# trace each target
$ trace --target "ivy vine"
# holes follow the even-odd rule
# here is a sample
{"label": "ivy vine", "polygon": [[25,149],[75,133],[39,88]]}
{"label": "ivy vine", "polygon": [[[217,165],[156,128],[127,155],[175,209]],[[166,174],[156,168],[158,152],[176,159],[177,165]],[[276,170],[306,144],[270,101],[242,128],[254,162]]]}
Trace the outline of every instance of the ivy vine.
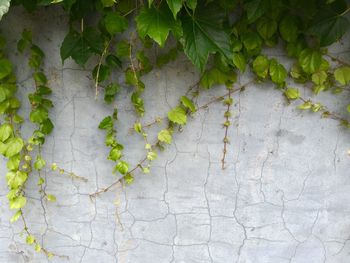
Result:
{"label": "ivy vine", "polygon": [[[9,11],[10,6],[21,5],[30,12],[53,5],[62,7],[69,17],[68,29],[60,49],[62,63],[71,58],[83,69],[88,61],[96,63],[91,73],[97,100],[102,91],[106,103],[111,106],[111,114],[100,121],[98,128],[105,132],[105,145],[111,150],[106,158],[114,163],[115,182],[91,194],[92,199],[109,190],[119,183],[132,183],[137,171],[149,173],[153,162],[161,150],[172,143],[174,133],[179,132],[188,121],[188,117],[214,103],[223,102],[225,109],[223,120],[223,154],[221,162],[224,170],[227,150],[230,140],[228,130],[231,125],[232,107],[235,92],[242,92],[251,85],[266,82],[277,88],[288,102],[298,101],[297,109],[320,113],[323,118],[332,118],[345,128],[350,128],[349,120],[341,114],[330,111],[326,105],[302,96],[300,91],[290,83],[303,83],[316,95],[322,92],[340,93],[349,90],[350,76],[350,64],[328,54],[327,47],[340,40],[349,28],[348,14],[350,7],[345,0],[170,0],[135,0],[4,0],[0,2],[0,18]],[[8,171],[6,175],[9,190],[8,197],[10,209],[16,210],[11,221],[22,219],[27,243],[34,246],[36,251],[42,251],[49,257],[56,255],[43,248],[29,230],[23,211],[26,201],[25,184],[30,176],[38,176],[38,186],[42,201],[55,201],[57,197],[45,191],[45,179],[42,174],[47,165],[41,151],[46,139],[55,127],[49,113],[54,104],[50,99],[51,90],[43,68],[45,54],[33,41],[30,30],[24,30],[18,42],[18,51],[29,55],[28,67],[32,70],[34,89],[28,96],[31,107],[29,116],[22,117],[18,113],[21,103],[16,96],[17,87],[14,66],[4,53],[5,37],[0,37],[0,113],[2,117],[0,129],[0,152],[7,160]],[[188,92],[179,98],[177,106],[171,109],[163,118],[159,117],[150,123],[144,123],[142,119],[146,111],[143,99],[143,92],[147,88],[142,80],[143,76],[152,73],[153,68],[159,68],[176,59],[181,52],[185,54],[200,74],[198,82],[188,88]],[[145,157],[133,168],[124,156],[125,147],[117,140],[118,108],[114,99],[125,85],[133,88],[129,103],[133,104],[135,122],[131,130],[144,139]],[[197,96],[216,85],[226,85],[227,93],[198,106]],[[282,48],[294,63],[288,69],[275,58],[266,55],[266,50],[275,47]],[[21,125],[28,118],[36,127],[29,139],[21,136]],[[255,73],[250,82],[241,85],[237,84],[237,77],[247,71]],[[71,176],[75,179],[85,179],[63,169],[53,163],[50,170]],[[149,138],[147,128],[163,123],[155,139]],[[150,56],[150,48],[157,46],[161,51],[155,59]],[[124,82],[115,81],[114,74],[124,74]],[[92,15],[98,19],[93,21],[86,19]],[[344,111],[350,112],[350,103]]]}

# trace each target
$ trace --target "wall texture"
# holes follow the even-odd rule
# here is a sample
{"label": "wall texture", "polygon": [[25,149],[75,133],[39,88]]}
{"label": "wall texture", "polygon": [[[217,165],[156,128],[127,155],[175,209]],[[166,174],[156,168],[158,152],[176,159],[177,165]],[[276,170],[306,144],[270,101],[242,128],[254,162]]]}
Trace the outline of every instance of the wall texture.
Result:
{"label": "wall texture", "polygon": [[[9,50],[15,49],[15,41],[24,27],[32,28],[35,40],[47,54],[46,69],[53,91],[54,108],[51,113],[56,126],[53,135],[48,138],[43,154],[48,162],[54,162],[88,179],[88,182],[77,181],[48,171],[45,176],[47,181],[46,191],[57,196],[57,203],[48,203],[40,200],[35,176],[29,179],[26,193],[30,197],[25,212],[29,226],[49,250],[70,258],[53,258],[51,262],[186,263],[226,263],[230,262],[245,263],[346,263],[350,262],[350,158],[350,135],[333,120],[321,119],[318,114],[304,113],[295,109],[295,105],[288,105],[281,94],[269,84],[250,86],[242,93],[234,95],[233,125],[229,130],[230,143],[228,148],[227,168],[222,171],[220,160],[222,156],[224,131],[222,126],[225,107],[219,103],[196,113],[183,130],[175,135],[174,143],[161,153],[149,175],[137,174],[134,184],[124,187],[118,185],[110,192],[91,200],[89,194],[107,185],[117,177],[112,174],[113,163],[106,160],[108,151],[104,145],[104,134],[96,128],[101,119],[113,110],[100,99],[95,101],[93,83],[88,70],[79,69],[71,60],[62,65],[59,55],[59,45],[66,31],[67,19],[57,10],[29,15],[18,8],[2,21],[3,32],[9,40]],[[177,61],[145,77],[146,123],[165,114],[197,79],[197,74],[186,58],[180,57]],[[22,224],[18,222],[12,226],[9,222],[10,214],[6,199],[5,164],[4,159],[1,163],[0,192],[0,262],[47,262],[46,258],[26,245],[21,234]],[[118,137],[126,147],[126,159],[135,164],[145,155],[142,137],[128,133],[135,120],[129,100],[132,89],[125,87],[115,102],[120,109],[120,120],[117,124]],[[19,80],[19,92],[23,98],[34,88],[24,56],[15,54],[12,58],[16,63]],[[342,112],[349,101],[349,92],[337,96],[324,93],[316,98],[336,112]],[[224,87],[216,87],[211,90],[201,92],[198,101],[199,106],[225,92]],[[349,42],[345,41],[329,50],[335,55],[348,59]],[[292,62],[283,57],[283,52],[277,49],[266,51],[269,55],[278,57],[288,65]],[[162,127],[158,126],[149,131],[150,137],[155,138],[156,132]],[[251,78],[248,74],[238,79],[242,85]],[[304,96],[312,96],[306,86],[301,88]],[[23,106],[22,114],[28,115],[29,104]],[[29,133],[33,127],[27,126],[23,129]]]}

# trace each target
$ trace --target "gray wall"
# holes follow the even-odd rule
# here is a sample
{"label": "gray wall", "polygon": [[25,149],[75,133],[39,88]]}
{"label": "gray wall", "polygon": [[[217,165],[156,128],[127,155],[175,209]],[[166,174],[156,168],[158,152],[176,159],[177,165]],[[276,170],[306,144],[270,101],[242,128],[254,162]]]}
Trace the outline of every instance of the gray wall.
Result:
{"label": "gray wall", "polygon": [[[350,157],[348,153],[350,146],[349,132],[343,129],[333,120],[321,119],[319,115],[296,110],[295,105],[288,105],[281,94],[269,84],[249,86],[244,93],[234,95],[233,125],[229,130],[230,141],[227,157],[227,168],[222,171],[220,160],[222,155],[224,130],[222,126],[225,107],[219,103],[195,114],[181,132],[175,135],[174,143],[161,153],[149,175],[137,174],[134,184],[124,187],[119,186],[95,200],[90,200],[89,194],[107,185],[117,178],[112,173],[113,164],[105,159],[109,151],[104,145],[104,134],[97,129],[99,121],[112,111],[112,107],[106,106],[101,98],[95,101],[93,84],[89,71],[80,69],[70,60],[63,67],[59,55],[59,45],[66,31],[67,18],[57,11],[29,15],[18,8],[2,21],[2,29],[9,40],[9,49],[15,49],[15,41],[24,27],[33,28],[35,40],[47,53],[46,70],[53,92],[54,108],[51,115],[56,127],[44,146],[44,157],[49,163],[54,162],[88,179],[87,184],[49,171],[45,175],[47,182],[46,191],[57,196],[57,203],[48,203],[39,199],[36,174],[29,179],[27,188],[28,202],[25,212],[29,226],[49,250],[70,258],[53,258],[52,262],[110,262],[127,263],[205,262],[276,263],[290,262],[297,263],[350,263]],[[191,84],[196,82],[198,75],[185,57],[181,58],[160,70],[154,70],[144,78],[146,85],[145,98],[146,113],[145,122],[164,116]],[[47,262],[46,258],[25,244],[20,221],[11,226],[9,222],[10,214],[6,200],[5,163],[5,159],[1,162],[0,195],[0,262]],[[119,138],[126,147],[126,159],[135,164],[144,157],[143,139],[127,132],[135,120],[129,100],[132,89],[124,88],[115,102],[120,110],[120,120],[117,124]],[[34,89],[25,58],[12,52],[12,58],[17,64],[19,92],[23,98]],[[316,98],[336,112],[342,112],[349,101],[349,92],[340,95],[322,94]],[[202,91],[198,100],[199,106],[214,97],[225,93],[225,87],[216,87],[208,91]],[[329,50],[343,59],[348,59],[349,42],[345,41]],[[279,49],[266,51],[270,55],[276,56],[287,65],[292,64]],[[309,86],[299,87],[306,97],[311,96]],[[150,138],[155,138],[159,126],[149,130]],[[252,78],[247,74],[238,80],[243,84]],[[28,102],[21,111],[25,115],[29,114]],[[25,125],[24,133],[29,133],[33,127]]]}

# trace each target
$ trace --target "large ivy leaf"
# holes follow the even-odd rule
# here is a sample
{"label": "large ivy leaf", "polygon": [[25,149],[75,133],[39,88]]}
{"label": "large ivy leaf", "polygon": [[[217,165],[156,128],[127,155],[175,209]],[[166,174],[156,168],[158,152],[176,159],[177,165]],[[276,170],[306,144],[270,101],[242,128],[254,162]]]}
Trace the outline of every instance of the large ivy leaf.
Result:
{"label": "large ivy leaf", "polygon": [[168,8],[159,8],[161,9],[143,7],[140,12],[140,13],[136,18],[137,30],[141,38],[147,37],[147,35],[160,45],[162,47],[163,47],[168,36],[170,30],[174,30],[175,25],[175,21],[172,14]]}
{"label": "large ivy leaf", "polygon": [[348,19],[341,15],[334,12],[330,9],[327,9],[316,16],[312,24],[308,30],[309,33],[318,37],[320,41],[321,46],[327,46],[333,43],[338,40],[342,37],[349,27],[349,23]]}
{"label": "large ivy leaf", "polygon": [[8,12],[10,5],[10,0],[0,0],[0,21],[4,14],[6,14]]}
{"label": "large ivy leaf", "polygon": [[230,48],[230,40],[228,35],[222,27],[222,23],[225,13],[215,5],[208,5],[204,7],[198,6],[194,15],[192,16],[186,16],[182,18],[184,47],[184,51],[185,53],[197,68],[199,68],[203,73],[209,54],[212,53],[219,52],[228,59],[231,59],[232,55]]}

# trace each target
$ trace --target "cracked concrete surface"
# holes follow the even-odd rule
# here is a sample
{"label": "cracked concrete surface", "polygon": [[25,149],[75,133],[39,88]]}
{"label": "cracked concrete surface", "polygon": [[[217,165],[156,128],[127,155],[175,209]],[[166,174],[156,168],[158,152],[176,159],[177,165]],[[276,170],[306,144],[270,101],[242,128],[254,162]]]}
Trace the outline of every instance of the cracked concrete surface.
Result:
{"label": "cracked concrete surface", "polygon": [[[134,184],[124,187],[119,184],[111,191],[91,201],[88,195],[114,181],[116,176],[112,174],[113,164],[105,159],[109,151],[104,145],[104,133],[97,129],[99,121],[112,111],[112,107],[106,106],[101,99],[95,101],[93,83],[88,70],[79,69],[71,60],[62,66],[59,55],[59,45],[66,31],[67,18],[57,11],[29,14],[17,9],[2,21],[4,34],[9,38],[9,49],[15,49],[15,39],[24,27],[33,28],[35,42],[42,46],[47,55],[46,70],[53,92],[52,96],[55,106],[51,113],[56,128],[44,146],[44,156],[48,163],[53,162],[88,179],[86,183],[50,172],[46,173],[46,191],[57,196],[57,203],[47,203],[41,200],[36,183],[38,178],[35,174],[29,179],[26,192],[29,198],[25,213],[29,227],[43,243],[46,248],[70,259],[52,258],[51,262],[184,263],[322,263],[350,263],[350,158],[347,152],[350,148],[350,133],[339,127],[335,121],[321,118],[317,115],[296,110],[294,105],[287,105],[280,93],[267,83],[248,87],[243,93],[233,95],[235,103],[232,108],[234,124],[229,130],[230,143],[228,147],[226,170],[221,170],[223,128],[225,107],[219,103],[196,113],[183,130],[174,136],[174,143],[160,154],[149,175],[137,174]],[[198,75],[184,57],[180,57],[177,61],[146,76],[145,106],[147,111],[144,122],[150,121],[165,114],[197,79]],[[9,224],[10,213],[7,205],[5,176],[0,177],[0,262],[47,262],[46,258],[26,245],[21,234],[22,224]],[[116,103],[120,110],[120,120],[117,124],[118,137],[126,148],[126,159],[135,164],[144,157],[143,139],[136,135],[127,133],[135,120],[129,100],[131,88],[124,88],[118,96]],[[24,56],[16,54],[11,57],[17,64],[20,97],[24,97],[34,88]],[[316,98],[336,112],[343,112],[349,98],[348,91],[341,95],[322,94]],[[216,87],[211,90],[201,92],[198,101],[199,106],[226,91],[223,87]],[[334,54],[345,60],[349,57],[347,41],[329,49]],[[288,61],[277,48],[266,53],[278,57],[288,65]],[[305,96],[311,96],[308,86],[300,87]],[[161,127],[154,127],[148,132],[152,138]],[[29,112],[29,105],[25,103],[22,110],[23,116]],[[251,78],[248,74],[238,80],[244,84]],[[33,127],[27,124],[23,129],[28,134]],[[2,176],[5,171],[5,162],[1,161]]]}

